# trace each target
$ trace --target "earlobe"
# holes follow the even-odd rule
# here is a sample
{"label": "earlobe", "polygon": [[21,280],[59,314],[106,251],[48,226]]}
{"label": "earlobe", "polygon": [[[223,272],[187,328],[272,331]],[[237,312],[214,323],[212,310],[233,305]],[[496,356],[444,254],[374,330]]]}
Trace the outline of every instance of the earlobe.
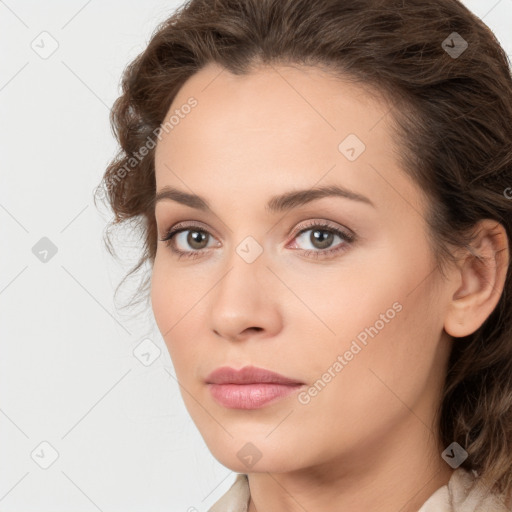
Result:
{"label": "earlobe", "polygon": [[447,333],[454,337],[462,337],[472,334],[482,325],[495,308],[498,303],[504,287],[509,261],[509,253],[508,242],[505,228],[499,223],[490,219],[486,219],[479,222],[478,234],[466,251],[461,264],[454,270],[457,286],[452,295],[445,320],[444,328]]}

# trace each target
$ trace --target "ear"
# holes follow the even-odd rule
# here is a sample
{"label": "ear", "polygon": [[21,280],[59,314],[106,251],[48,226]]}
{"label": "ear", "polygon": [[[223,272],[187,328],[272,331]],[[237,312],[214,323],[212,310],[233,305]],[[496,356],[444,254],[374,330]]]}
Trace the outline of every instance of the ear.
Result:
{"label": "ear", "polygon": [[498,303],[504,287],[509,263],[509,250],[507,234],[503,225],[494,220],[484,219],[477,224],[476,229],[477,235],[469,247],[465,249],[455,271],[453,294],[449,303],[444,324],[445,332],[454,337],[463,337],[471,334],[479,328],[493,311]]}

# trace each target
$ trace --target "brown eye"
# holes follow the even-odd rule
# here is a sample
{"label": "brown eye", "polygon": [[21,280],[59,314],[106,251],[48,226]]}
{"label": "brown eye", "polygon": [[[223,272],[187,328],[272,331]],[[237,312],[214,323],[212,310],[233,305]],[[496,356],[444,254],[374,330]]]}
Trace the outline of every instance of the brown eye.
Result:
{"label": "brown eye", "polygon": [[[323,258],[345,250],[355,241],[355,235],[347,231],[347,232],[324,222],[318,221],[313,221],[308,224],[306,228],[299,231],[294,239],[294,248],[303,249],[301,252],[305,256],[312,256],[315,258]],[[340,240],[336,245],[336,239]]]}
{"label": "brown eye", "polygon": [[206,229],[199,225],[180,223],[169,229],[166,235],[161,240],[170,248],[171,252],[179,256],[179,258],[197,258],[202,256],[212,247],[221,243],[214,244],[215,239]]}
{"label": "brown eye", "polygon": [[186,237],[186,242],[190,247],[194,249],[199,250],[206,248],[206,245],[204,245],[205,239],[207,242],[208,236],[207,232],[196,230],[188,230],[184,231],[189,233]]}
{"label": "brown eye", "polygon": [[168,246],[170,246],[179,253],[188,252],[191,250],[198,251],[206,248],[210,234],[203,230],[195,228],[182,228],[170,232],[162,241],[166,241]]}
{"label": "brown eye", "polygon": [[316,248],[321,249],[327,249],[332,243],[335,235],[331,232],[326,230],[320,229],[312,230],[309,238],[311,242]]}

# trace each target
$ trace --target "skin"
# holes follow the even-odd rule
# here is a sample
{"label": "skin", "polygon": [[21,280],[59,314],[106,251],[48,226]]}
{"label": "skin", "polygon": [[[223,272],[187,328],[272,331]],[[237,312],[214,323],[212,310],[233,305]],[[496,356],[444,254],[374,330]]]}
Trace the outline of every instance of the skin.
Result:
{"label": "skin", "polygon": [[[164,241],[159,241],[152,274],[151,299],[155,319],[168,348],[187,409],[215,458],[233,471],[248,474],[251,496],[249,512],[304,511],[416,511],[436,489],[447,483],[453,471],[442,459],[435,418],[453,338],[474,332],[494,309],[501,293],[508,263],[508,245],[502,226],[485,220],[474,249],[489,259],[485,267],[465,252],[444,278],[437,272],[424,218],[428,203],[422,192],[399,167],[387,102],[356,85],[333,77],[314,67],[265,66],[238,77],[211,63],[188,80],[173,101],[166,119],[192,95],[199,104],[157,143],[155,156],[156,192],[168,185],[206,198],[214,213],[207,213],[166,198],[156,203],[155,212],[159,239],[179,222],[195,222],[210,235],[202,244],[189,245],[186,231],[175,240],[180,250],[203,253],[196,259],[179,258]],[[259,366],[302,381],[309,390],[365,328],[372,326],[397,302],[402,309],[306,404],[299,401],[297,392],[256,410],[227,409],[213,400],[204,378],[219,366]],[[267,213],[265,203],[276,194],[336,183],[370,199],[374,206],[343,197],[325,197],[283,213]],[[336,236],[324,247],[313,239],[307,221],[328,221],[331,226],[357,233],[351,244]],[[367,148],[352,162],[337,147],[348,134],[356,134]],[[263,252],[249,264],[235,250],[248,235],[256,239]],[[250,441],[262,455],[252,468],[236,453]],[[304,254],[305,250],[320,252],[339,247],[345,249],[322,258]]]}

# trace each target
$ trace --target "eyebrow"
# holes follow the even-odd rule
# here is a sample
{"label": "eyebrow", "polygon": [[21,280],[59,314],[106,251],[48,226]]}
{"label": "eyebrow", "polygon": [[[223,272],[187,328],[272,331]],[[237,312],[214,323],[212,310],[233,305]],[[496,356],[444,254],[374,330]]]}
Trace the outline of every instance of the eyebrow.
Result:
{"label": "eyebrow", "polygon": [[[302,206],[320,198],[329,197],[340,197],[360,202],[365,203],[375,208],[374,204],[369,198],[340,186],[336,185],[330,185],[309,189],[290,191],[279,195],[273,196],[267,203],[265,207],[266,211],[273,214],[286,211]],[[198,210],[213,213],[208,201],[204,198],[195,194],[191,194],[169,186],[164,186],[156,195],[154,199],[154,204],[164,200],[171,200]]]}

